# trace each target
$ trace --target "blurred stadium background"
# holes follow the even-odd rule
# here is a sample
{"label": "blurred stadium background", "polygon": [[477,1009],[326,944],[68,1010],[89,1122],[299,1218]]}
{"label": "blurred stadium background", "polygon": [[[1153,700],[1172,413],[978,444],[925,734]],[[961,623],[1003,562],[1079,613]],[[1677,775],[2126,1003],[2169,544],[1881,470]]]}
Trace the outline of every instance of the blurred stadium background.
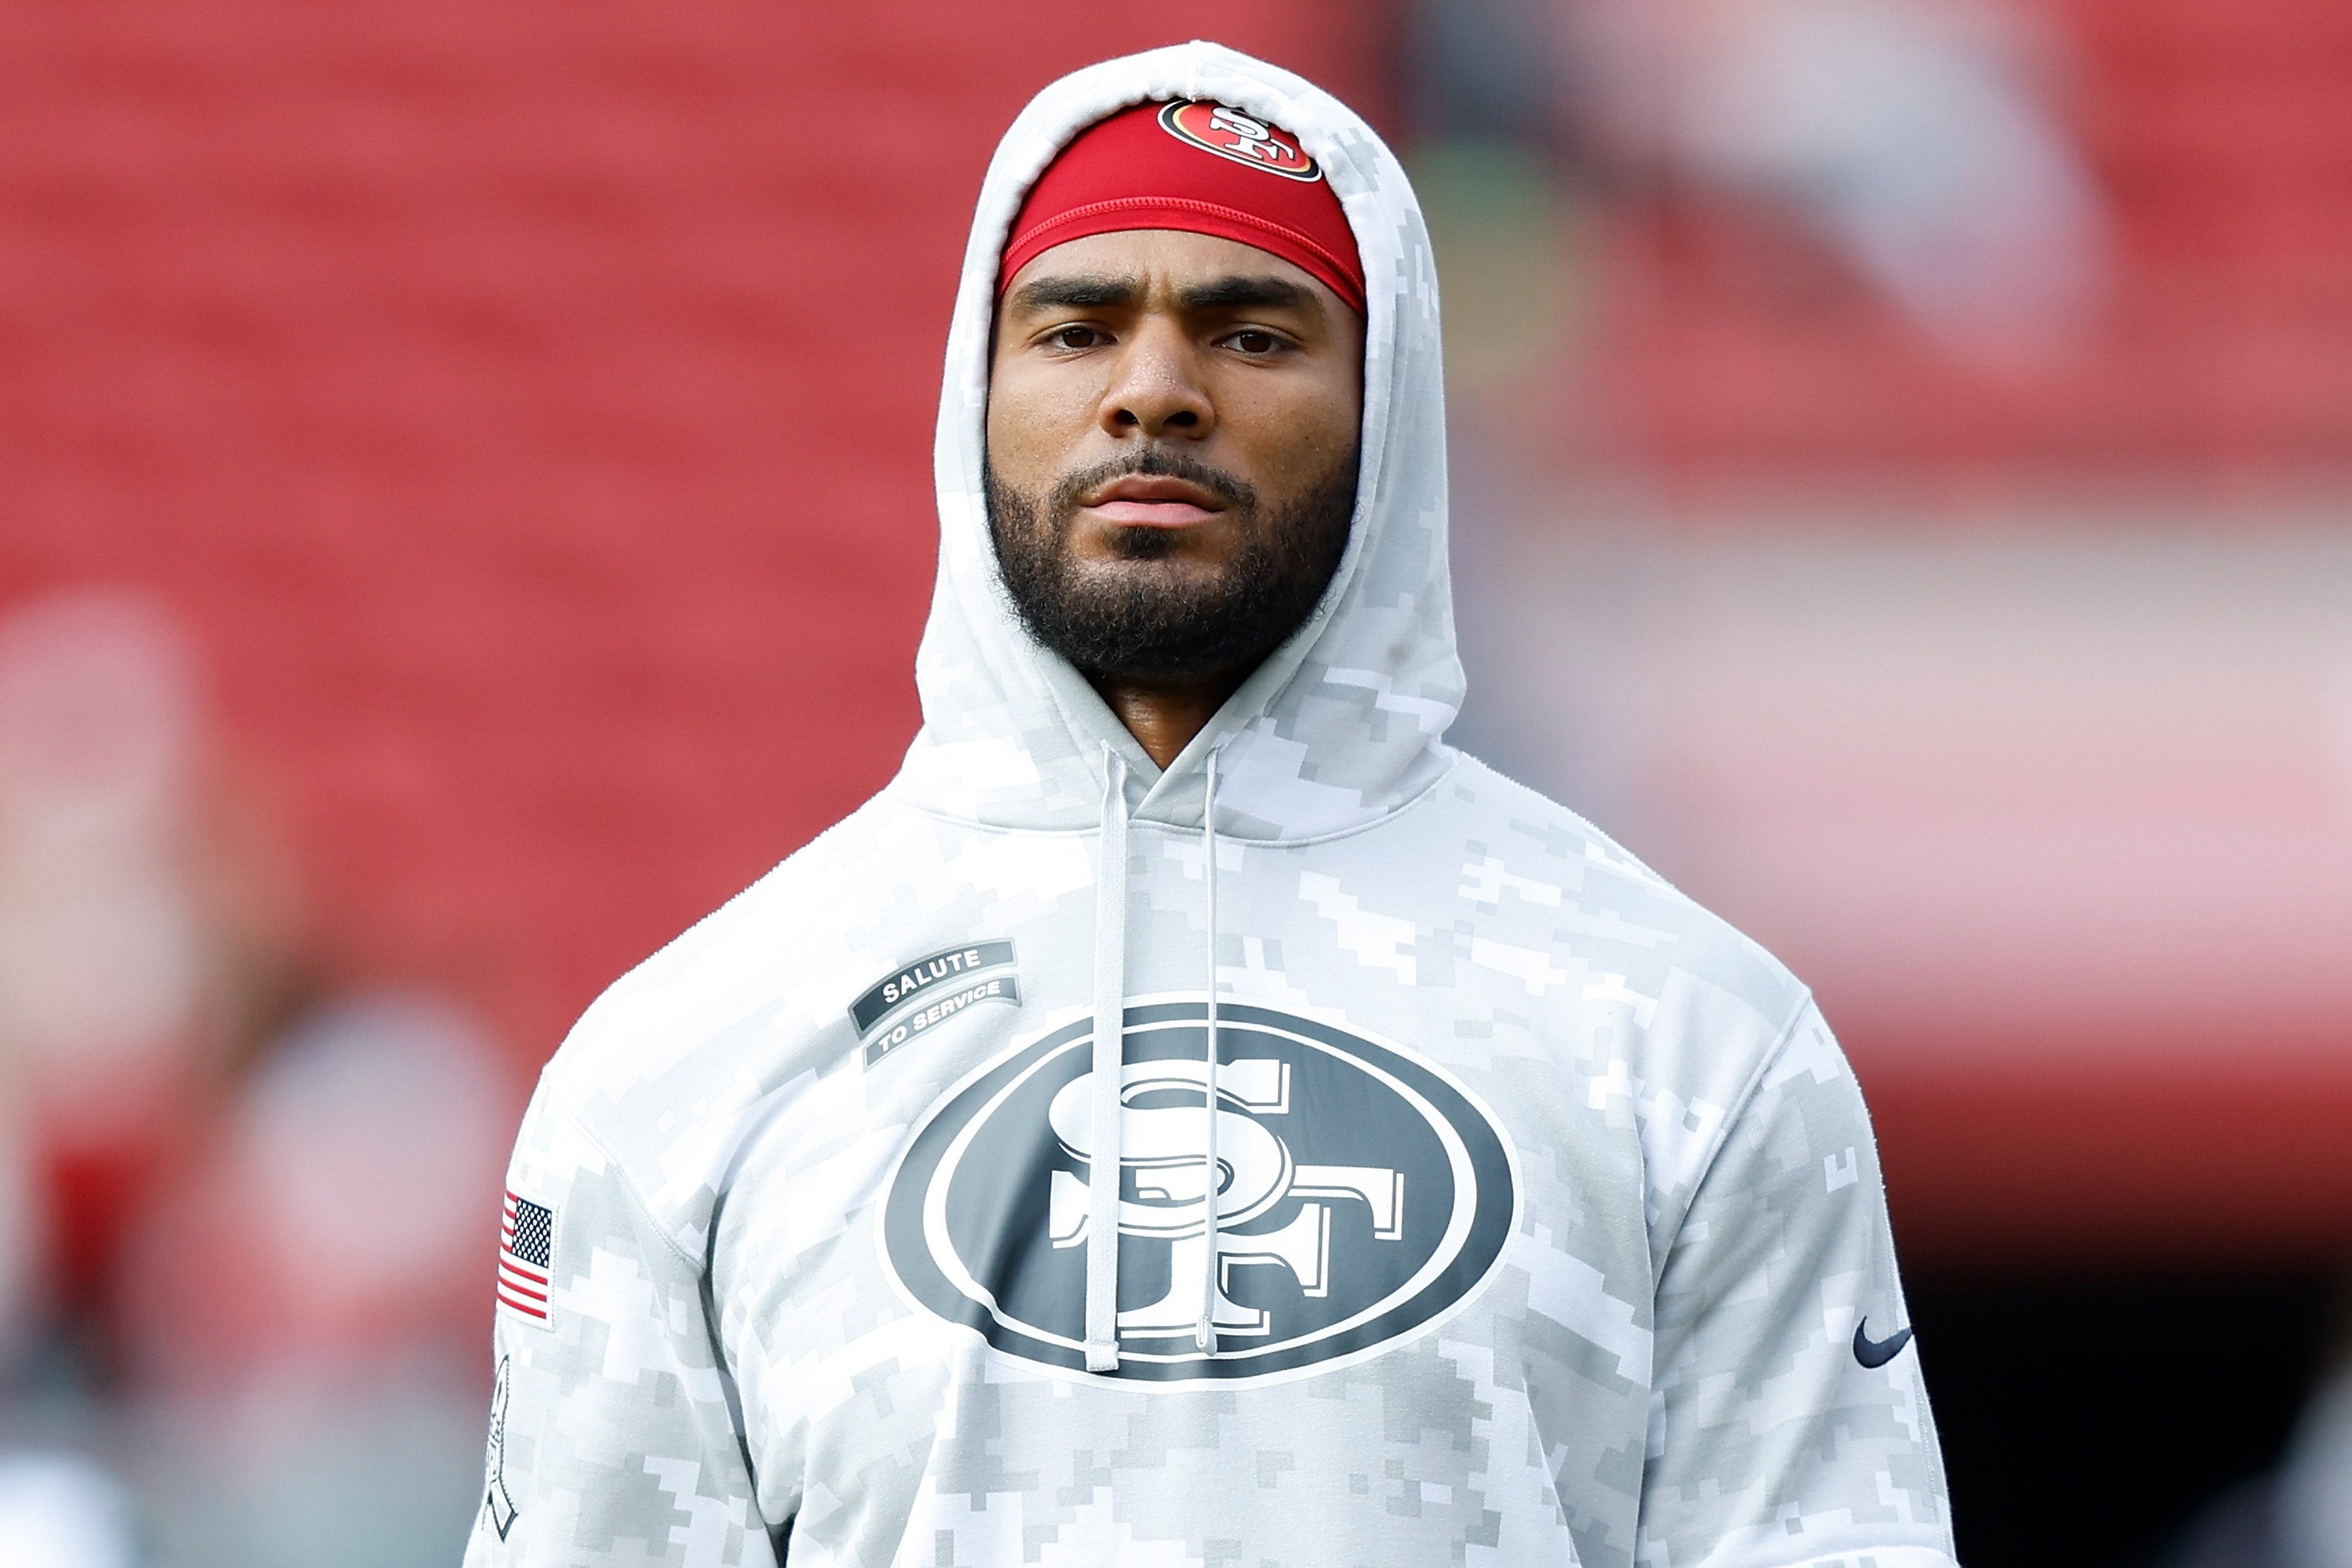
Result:
{"label": "blurred stadium background", "polygon": [[2352,9],[2317,0],[1306,0],[1156,21],[1139,9],[1022,0],[990,6],[287,0],[19,0],[0,20],[0,1560],[61,1568],[368,1567],[454,1563],[478,1486],[497,1171],[532,1071],[599,987],[881,784],[917,721],[909,668],[932,570],[929,431],[944,325],[972,195],[996,134],[1036,86],[1090,58],[1204,33],[1301,69],[1367,110],[1416,168],[1445,268],[1469,746],[1573,805],[1773,947],[1814,984],[1872,1093],[1970,1568],[2338,1568],[2352,1562],[2352,1403],[2339,1285],[2352,1251]]}

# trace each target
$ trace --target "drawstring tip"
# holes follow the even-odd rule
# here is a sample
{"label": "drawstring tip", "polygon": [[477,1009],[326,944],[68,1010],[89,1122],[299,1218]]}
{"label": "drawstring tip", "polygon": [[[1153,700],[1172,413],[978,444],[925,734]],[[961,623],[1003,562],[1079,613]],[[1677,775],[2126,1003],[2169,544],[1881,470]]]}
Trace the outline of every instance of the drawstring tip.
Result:
{"label": "drawstring tip", "polygon": [[1088,1373],[1115,1373],[1118,1369],[1119,1356],[1116,1345],[1090,1343],[1086,1346],[1086,1365]]}
{"label": "drawstring tip", "polygon": [[1205,1354],[1213,1354],[1213,1336],[1211,1325],[1205,1318],[1196,1327],[1195,1341],[1197,1349]]}

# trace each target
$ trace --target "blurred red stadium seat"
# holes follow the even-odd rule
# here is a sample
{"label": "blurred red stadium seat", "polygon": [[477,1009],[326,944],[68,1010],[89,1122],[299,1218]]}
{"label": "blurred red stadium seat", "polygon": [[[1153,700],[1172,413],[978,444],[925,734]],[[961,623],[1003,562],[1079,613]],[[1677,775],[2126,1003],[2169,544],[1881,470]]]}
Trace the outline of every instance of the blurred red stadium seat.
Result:
{"label": "blurred red stadium seat", "polygon": [[1054,0],[855,6],[354,0],[350,5],[34,0],[0,19],[0,606],[57,584],[107,579],[157,589],[191,619],[211,660],[229,727],[291,777],[326,897],[392,963],[478,962],[527,978],[521,1027],[535,1052],[598,987],[881,784],[917,723],[909,667],[932,576],[929,443],[946,316],[978,180],[997,135],[1035,87],[1087,60],[1212,31],[1378,106],[1389,40],[1356,9],[1319,0],[1201,20]]}

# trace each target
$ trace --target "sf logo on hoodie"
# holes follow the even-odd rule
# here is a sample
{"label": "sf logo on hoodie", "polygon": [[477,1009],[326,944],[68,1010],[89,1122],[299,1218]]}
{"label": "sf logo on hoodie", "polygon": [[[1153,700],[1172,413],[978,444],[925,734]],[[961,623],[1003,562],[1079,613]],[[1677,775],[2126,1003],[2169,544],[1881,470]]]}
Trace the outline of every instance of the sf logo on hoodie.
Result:
{"label": "sf logo on hoodie", "polygon": [[[1302,1200],[1287,1222],[1262,1233],[1250,1225],[1287,1198],[1355,1198],[1366,1205],[1372,1237],[1385,1242],[1402,1240],[1404,1173],[1391,1166],[1301,1166],[1282,1137],[1252,1112],[1278,1117],[1289,1109],[1290,1064],[1272,1056],[1220,1062],[1215,1152],[1220,1175],[1214,1226],[1217,1268],[1208,1268],[1210,1211],[1202,1110],[1209,1091],[1205,1061],[1166,1058],[1126,1065],[1122,1077],[1122,1194],[1118,1225],[1123,1235],[1167,1242],[1168,1290],[1158,1301],[1118,1313],[1120,1339],[1165,1339],[1195,1331],[1203,1290],[1214,1289],[1211,1320],[1216,1332],[1262,1337],[1271,1331],[1271,1311],[1235,1304],[1224,1288],[1239,1266],[1278,1266],[1288,1269],[1303,1298],[1326,1298],[1330,1287],[1331,1205]],[[1092,1071],[1064,1084],[1052,1101],[1047,1117],[1064,1150],[1083,1169],[1092,1162]],[[1049,1210],[1052,1241],[1056,1247],[1085,1246],[1090,1215],[1087,1183],[1068,1168],[1054,1170]]]}
{"label": "sf logo on hoodie", "polygon": [[[1176,1000],[1129,1007],[1121,1084],[1118,1379],[1154,1384],[1254,1379],[1369,1353],[1444,1316],[1483,1283],[1511,1232],[1516,1186],[1507,1146],[1490,1116],[1464,1088],[1419,1057],[1314,1020],[1230,1003],[1219,1006],[1213,1237],[1210,1223],[1205,1005]],[[901,1292],[922,1310],[975,1331],[996,1351],[1051,1367],[1083,1369],[1093,1130],[1091,1022],[1082,1020],[1003,1054],[944,1095],[923,1118],[882,1205],[882,1250]],[[1207,1349],[1195,1337],[1205,1305],[1213,1327]]]}

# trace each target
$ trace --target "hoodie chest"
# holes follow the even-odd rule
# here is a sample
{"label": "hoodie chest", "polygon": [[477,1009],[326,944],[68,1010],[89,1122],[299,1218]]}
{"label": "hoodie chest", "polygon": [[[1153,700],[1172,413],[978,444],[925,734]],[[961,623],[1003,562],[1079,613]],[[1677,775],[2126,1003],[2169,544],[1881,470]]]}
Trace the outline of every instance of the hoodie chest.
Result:
{"label": "hoodie chest", "polygon": [[[1212,925],[1198,839],[1139,834],[1129,868],[1116,1091],[1103,1094],[1094,1004],[1104,923],[1085,895],[1013,919],[914,922],[900,940],[908,957],[866,978],[844,1020],[859,1034],[856,1052],[779,1120],[746,1163],[721,1240],[721,1286],[764,1336],[796,1341],[794,1358],[847,1350],[812,1302],[849,1290],[884,1338],[920,1343],[919,1360],[944,1369],[974,1355],[1081,1387],[1234,1388],[1285,1383],[1374,1361],[1468,1315],[1507,1340],[1562,1281],[1552,1255],[1569,1256],[1579,1278],[1647,1286],[1638,1146],[1549,1045],[1496,1028],[1496,991],[1445,955],[1467,942],[1385,912],[1347,868],[1308,854],[1227,847]],[[1090,1268],[1098,1271],[1106,1213],[1116,1226],[1117,1371],[1089,1373],[1085,1352]],[[1116,1205],[1091,1202],[1109,1098],[1117,1101]],[[1626,1313],[1578,1325],[1638,1359]]]}

